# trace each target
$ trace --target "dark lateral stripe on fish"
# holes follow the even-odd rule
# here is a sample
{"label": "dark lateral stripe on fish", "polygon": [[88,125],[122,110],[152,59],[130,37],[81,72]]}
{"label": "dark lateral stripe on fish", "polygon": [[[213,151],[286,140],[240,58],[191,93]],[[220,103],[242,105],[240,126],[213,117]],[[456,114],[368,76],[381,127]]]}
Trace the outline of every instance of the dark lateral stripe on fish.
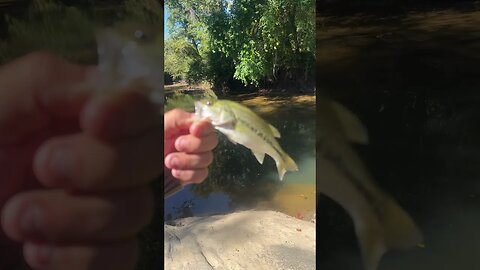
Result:
{"label": "dark lateral stripe on fish", "polygon": [[257,129],[252,125],[246,121],[240,118],[237,118],[237,120],[246,126],[252,131],[259,136],[265,141],[276,151],[279,156],[283,158],[284,155],[282,153],[267,137],[266,135]]}
{"label": "dark lateral stripe on fish", "polygon": [[375,196],[367,189],[363,186],[361,181],[348,170],[344,162],[340,156],[335,154],[323,141],[317,139],[317,149],[326,159],[331,161],[336,164],[338,168],[342,171],[347,178],[360,193],[364,195],[367,201],[372,207],[377,215],[380,216],[382,215],[377,206],[383,201],[375,198]]}

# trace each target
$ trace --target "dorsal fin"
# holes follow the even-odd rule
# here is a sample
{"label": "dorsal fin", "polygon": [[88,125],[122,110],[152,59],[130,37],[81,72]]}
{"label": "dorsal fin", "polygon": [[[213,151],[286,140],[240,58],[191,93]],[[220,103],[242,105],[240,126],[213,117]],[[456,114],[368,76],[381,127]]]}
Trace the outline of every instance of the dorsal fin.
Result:
{"label": "dorsal fin", "polygon": [[344,131],[346,136],[349,141],[364,144],[368,144],[369,139],[368,138],[368,133],[366,129],[358,118],[350,111],[342,105],[334,101],[333,100],[332,106],[336,113],[340,121],[340,123]]}
{"label": "dorsal fin", "polygon": [[281,137],[280,133],[275,127],[270,124],[269,125],[269,126],[275,138],[279,138]]}

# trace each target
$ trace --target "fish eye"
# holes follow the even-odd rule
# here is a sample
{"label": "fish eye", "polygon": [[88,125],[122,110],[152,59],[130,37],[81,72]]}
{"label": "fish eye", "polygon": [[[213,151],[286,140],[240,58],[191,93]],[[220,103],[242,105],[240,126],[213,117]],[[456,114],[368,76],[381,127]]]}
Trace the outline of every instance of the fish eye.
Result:
{"label": "fish eye", "polygon": [[145,37],[145,33],[141,30],[136,30],[134,33],[135,38],[140,39],[144,39]]}

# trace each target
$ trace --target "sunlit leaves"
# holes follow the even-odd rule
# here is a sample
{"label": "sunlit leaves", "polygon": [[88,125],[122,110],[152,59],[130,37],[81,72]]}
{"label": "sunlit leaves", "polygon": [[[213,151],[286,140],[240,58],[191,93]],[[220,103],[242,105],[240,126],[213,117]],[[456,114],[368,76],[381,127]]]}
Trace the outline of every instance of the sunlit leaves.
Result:
{"label": "sunlit leaves", "polygon": [[[203,79],[212,82],[216,85],[222,85],[234,79],[240,80],[244,85],[257,85],[261,82],[268,81],[275,81],[280,70],[292,74],[307,74],[312,75],[315,47],[315,2],[311,0],[211,0],[204,1],[194,0],[169,0],[166,4],[170,12],[171,39],[185,39],[193,45],[198,51],[198,57],[202,60],[196,59],[197,66],[202,68],[206,71]],[[184,58],[186,63],[189,58],[181,55],[174,56]]]}

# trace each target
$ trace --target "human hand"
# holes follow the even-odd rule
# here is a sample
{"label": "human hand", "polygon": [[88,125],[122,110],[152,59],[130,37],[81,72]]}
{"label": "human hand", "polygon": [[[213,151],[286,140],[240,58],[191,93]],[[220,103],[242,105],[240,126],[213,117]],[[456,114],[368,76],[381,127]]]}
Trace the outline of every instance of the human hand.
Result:
{"label": "human hand", "polygon": [[[34,53],[16,60],[0,68],[0,199],[2,229],[8,237],[23,245],[23,257],[33,269],[133,269],[136,261],[136,233],[149,222],[153,209],[153,198],[148,186],[149,181],[161,174],[162,120],[154,105],[139,91],[126,91],[114,96],[98,96],[86,89],[71,87],[83,81],[91,69],[70,64],[54,56],[43,53]],[[9,259],[0,250],[0,262],[4,263]]]}
{"label": "human hand", "polygon": [[194,114],[179,109],[175,109],[165,113],[164,119],[164,147],[165,167],[171,170],[171,174],[184,185],[191,183],[199,183],[206,179],[208,175],[208,166],[213,162],[213,155],[212,150],[218,145],[218,138],[212,125],[206,121],[195,122]]}

